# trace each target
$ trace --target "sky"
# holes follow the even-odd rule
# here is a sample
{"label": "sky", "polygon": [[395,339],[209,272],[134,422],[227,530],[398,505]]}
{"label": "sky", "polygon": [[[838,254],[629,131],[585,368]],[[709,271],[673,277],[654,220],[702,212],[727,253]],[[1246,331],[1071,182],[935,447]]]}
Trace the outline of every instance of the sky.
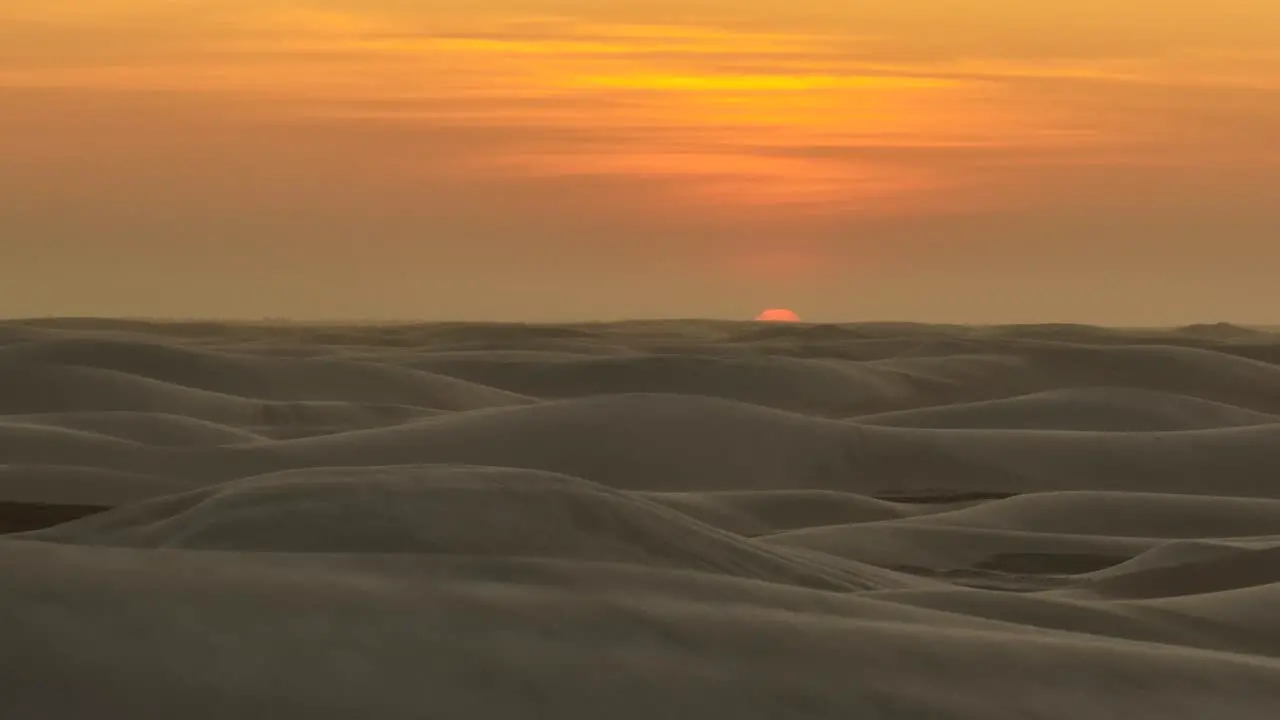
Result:
{"label": "sky", "polygon": [[1046,322],[1159,325],[1199,322],[1280,323],[1280,3],[1257,0],[926,0],[856,3],[837,0],[294,0],[0,0],[0,316],[98,315],[160,317],[552,321],[671,317],[751,318],[764,307],[786,307],[811,321]]}

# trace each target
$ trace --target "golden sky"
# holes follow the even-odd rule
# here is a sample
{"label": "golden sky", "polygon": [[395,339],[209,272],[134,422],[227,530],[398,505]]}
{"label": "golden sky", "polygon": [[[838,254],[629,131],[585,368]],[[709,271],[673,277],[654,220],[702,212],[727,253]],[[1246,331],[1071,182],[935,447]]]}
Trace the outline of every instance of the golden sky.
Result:
{"label": "golden sky", "polygon": [[1280,323],[1280,294],[1267,269],[1280,265],[1280,4],[1254,0],[1085,0],[1053,5],[1015,0],[925,0],[873,3],[784,0],[361,0],[0,0],[0,315],[70,314],[549,319],[645,316],[752,317],[761,306],[790,306],[810,319],[892,318],[980,322],[1072,320],[1117,323],[1166,323],[1215,319]]}

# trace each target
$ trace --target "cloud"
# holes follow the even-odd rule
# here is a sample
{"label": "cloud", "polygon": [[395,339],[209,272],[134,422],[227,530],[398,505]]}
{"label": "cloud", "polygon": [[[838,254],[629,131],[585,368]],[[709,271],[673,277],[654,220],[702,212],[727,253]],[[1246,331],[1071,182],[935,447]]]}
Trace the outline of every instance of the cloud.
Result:
{"label": "cloud", "polygon": [[[168,3],[135,0],[98,4],[93,15],[73,12],[68,0],[58,0],[45,11],[17,16],[5,36],[24,37],[21,44],[0,45],[0,88],[52,88],[217,96],[220,112],[270,124],[321,127],[347,134],[400,132],[418,138],[417,172],[467,183],[609,178],[662,189],[661,201],[788,207],[824,205],[850,212],[889,205],[928,208],[998,168],[1110,162],[1118,166],[1141,161],[1178,142],[1183,149],[1211,130],[1193,123],[1199,98],[1216,97],[1219,89],[1271,93],[1277,52],[1263,47],[1216,48],[1181,47],[1177,53],[1143,54],[1150,44],[1082,39],[1072,52],[1052,32],[1038,53],[1029,44],[1051,14],[1002,6],[1000,28],[976,22],[972,2],[840,10],[823,19],[796,8],[762,6],[754,21],[658,21],[640,11],[542,17],[459,9],[445,15],[400,2],[227,2],[184,17]],[[1225,123],[1257,127],[1258,109],[1219,112]],[[399,168],[406,160],[380,144],[378,161]]]}

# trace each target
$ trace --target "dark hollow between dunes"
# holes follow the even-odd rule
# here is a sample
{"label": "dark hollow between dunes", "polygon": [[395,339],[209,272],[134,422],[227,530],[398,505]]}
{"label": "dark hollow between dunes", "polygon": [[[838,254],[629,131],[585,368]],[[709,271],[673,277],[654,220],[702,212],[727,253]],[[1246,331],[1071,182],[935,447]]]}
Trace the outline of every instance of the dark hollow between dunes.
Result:
{"label": "dark hollow between dunes", "polygon": [[107,506],[67,504],[29,503],[0,501],[0,534],[18,533],[48,528],[111,509]]}

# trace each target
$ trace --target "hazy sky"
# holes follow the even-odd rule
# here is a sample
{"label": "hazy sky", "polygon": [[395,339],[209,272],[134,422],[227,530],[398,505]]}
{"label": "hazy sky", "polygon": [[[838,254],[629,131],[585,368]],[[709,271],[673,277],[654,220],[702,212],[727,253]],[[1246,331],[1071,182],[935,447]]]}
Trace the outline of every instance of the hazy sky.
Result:
{"label": "hazy sky", "polygon": [[1263,0],[931,0],[864,2],[802,0],[0,0],[0,315],[101,315],[562,320],[628,317],[750,317],[765,306],[790,307],[809,320],[880,319],[980,322],[1052,321],[1157,324],[1221,320],[1280,324],[1280,3]]}

